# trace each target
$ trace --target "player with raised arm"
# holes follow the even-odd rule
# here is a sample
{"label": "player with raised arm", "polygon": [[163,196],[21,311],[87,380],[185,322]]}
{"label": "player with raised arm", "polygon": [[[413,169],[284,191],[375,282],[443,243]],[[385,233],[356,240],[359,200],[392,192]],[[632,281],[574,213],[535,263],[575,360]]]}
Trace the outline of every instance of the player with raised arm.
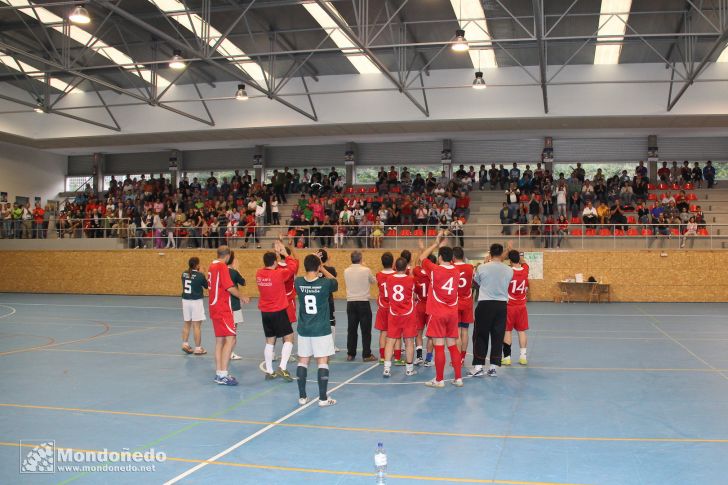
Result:
{"label": "player with raised arm", "polygon": [[230,248],[224,245],[217,248],[217,258],[210,265],[208,269],[209,299],[210,313],[216,338],[215,358],[216,364],[216,370],[215,383],[222,385],[234,386],[238,384],[237,380],[229,374],[228,367],[232,351],[236,342],[236,331],[230,299],[230,295],[237,297],[245,303],[249,303],[249,298],[241,296],[231,279],[227,263],[230,258]]}
{"label": "player with raised arm", "polygon": [[[375,275],[379,292],[377,300],[377,309],[375,321],[375,329],[380,330],[379,343],[380,363],[384,363],[388,325],[389,307],[389,296],[386,288],[384,284],[387,278],[394,273],[393,267],[394,261],[393,255],[389,252],[385,252],[381,257],[383,269]],[[401,351],[399,357],[401,360]]]}
{"label": "player with raised arm", "polygon": [[[430,283],[428,274],[418,265],[411,271],[415,281],[415,292],[417,300],[415,308],[415,317],[418,333],[416,339],[416,355],[415,364],[430,367],[432,366],[433,350],[433,343],[432,339],[428,338],[427,343],[427,351],[425,359],[422,358],[423,350],[423,335],[426,325],[428,317],[426,309],[427,299]],[[436,259],[434,255],[430,254],[428,258],[432,263],[436,263]]]}
{"label": "player with raised arm", "polygon": [[[451,383],[458,387],[463,387],[462,374],[462,362],[458,345],[458,282],[460,275],[458,268],[452,264],[453,253],[451,248],[444,245],[444,231],[440,231],[433,245],[426,249],[420,240],[420,253],[418,257],[418,261],[430,279],[430,287],[428,293],[426,310],[428,315],[427,331],[426,336],[433,339],[435,355],[436,378],[425,383],[428,387],[439,388],[444,387],[444,369],[446,360],[444,347],[447,343],[455,376]],[[437,264],[431,262],[427,257],[439,247]]]}
{"label": "player with raised arm", "polygon": [[406,376],[412,376],[416,374],[413,363],[414,353],[414,339],[417,334],[417,325],[414,312],[415,306],[415,285],[414,278],[408,274],[407,258],[399,257],[395,264],[396,273],[389,276],[383,284],[389,297],[389,308],[388,325],[383,377],[387,378],[391,376],[392,356],[397,342],[405,338],[406,362]]}
{"label": "player with raised arm", "polygon": [[338,289],[337,281],[321,262],[320,258],[315,255],[308,255],[304,260],[305,275],[296,278],[294,283],[298,299],[298,353],[299,359],[296,373],[298,378],[299,398],[299,405],[305,405],[308,401],[306,390],[307,369],[311,356],[316,359],[318,369],[319,407],[326,407],[336,404],[336,400],[329,398],[327,392],[329,377],[328,359],[334,352],[334,344],[331,331],[329,306],[331,294]]}
{"label": "player with raised arm", "polygon": [[[259,291],[258,307],[261,311],[263,328],[266,342],[264,352],[265,366],[264,370],[266,381],[279,377],[290,383],[293,379],[286,368],[293,348],[293,331],[287,311],[289,303],[286,293],[286,282],[295,276],[290,267],[297,266],[298,262],[287,254],[286,247],[277,239],[274,244],[274,252],[266,252],[263,256],[264,267],[256,271],[256,281]],[[283,344],[280,365],[274,372],[272,364],[276,338],[283,338]],[[288,267],[278,269],[278,259],[282,255]]]}
{"label": "player with raised arm", "polygon": [[[286,294],[289,304],[287,308],[287,313],[290,323],[293,324],[297,322],[296,303],[296,295],[294,287],[294,280],[293,278],[285,282],[285,288]],[[285,253],[281,254],[278,263],[278,268],[282,269],[287,268],[293,273],[294,277],[298,273],[299,267],[299,262],[296,258],[294,253],[292,247],[285,246]],[[282,245],[283,235],[279,236]],[[289,264],[288,257],[293,258]]]}
{"label": "player with raised arm", "polygon": [[[236,288],[239,290],[239,287],[245,286],[245,280],[239,272],[238,260],[236,259],[233,251],[231,251],[230,258],[228,262],[228,266],[230,277]],[[240,299],[231,295],[231,307],[233,311],[233,315],[236,331],[237,331],[239,325],[244,322]],[[231,360],[241,360],[241,357],[235,353],[233,348],[230,359]]]}
{"label": "player with raised arm", "polygon": [[[182,297],[183,319],[184,322],[182,334],[182,349],[186,354],[202,355],[207,353],[205,349],[201,346],[201,322],[206,319],[203,301],[203,290],[209,287],[207,280],[203,274],[199,271],[200,267],[200,260],[196,257],[191,257],[188,262],[188,269],[182,273],[182,284],[183,288]],[[195,345],[194,351],[189,344],[189,336],[191,327],[193,329]]]}
{"label": "player with raised arm", "polygon": [[474,268],[471,264],[465,262],[465,255],[462,247],[455,247],[453,250],[453,265],[457,267],[459,271],[458,290],[458,305],[459,347],[461,354],[462,364],[464,364],[467,353],[469,338],[469,329],[474,321],[474,314],[472,292],[472,284]]}
{"label": "player with raised arm", "polygon": [[512,332],[515,328],[518,333],[520,355],[518,364],[527,365],[527,337],[526,332],[529,328],[528,314],[526,305],[528,288],[529,266],[522,258],[518,250],[509,249],[508,255],[513,271],[513,275],[508,288],[508,297],[506,327],[503,349],[502,365],[511,365],[511,354]]}

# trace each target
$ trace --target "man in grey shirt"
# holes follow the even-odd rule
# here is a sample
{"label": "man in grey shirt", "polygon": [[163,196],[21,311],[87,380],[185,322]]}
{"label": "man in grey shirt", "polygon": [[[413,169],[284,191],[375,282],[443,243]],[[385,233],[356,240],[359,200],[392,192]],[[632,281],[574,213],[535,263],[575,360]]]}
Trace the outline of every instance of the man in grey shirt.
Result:
{"label": "man in grey shirt", "polygon": [[[479,266],[474,276],[474,281],[479,286],[478,303],[475,310],[475,322],[473,340],[473,368],[468,374],[473,377],[481,377],[486,374],[491,377],[497,377],[496,368],[500,366],[506,325],[508,294],[508,287],[513,275],[513,269],[503,263],[503,255],[504,249],[501,244],[493,244],[484,264]],[[488,353],[489,339],[491,347],[490,356],[490,370],[484,371],[485,360]]]}
{"label": "man in grey shirt", "polygon": [[347,293],[347,317],[348,321],[347,336],[347,361],[353,361],[356,355],[358,339],[358,330],[361,325],[362,339],[362,351],[363,361],[368,362],[376,360],[371,351],[372,313],[370,303],[370,285],[377,282],[370,269],[362,264],[362,251],[352,251],[351,256],[352,265],[345,269],[344,275]]}

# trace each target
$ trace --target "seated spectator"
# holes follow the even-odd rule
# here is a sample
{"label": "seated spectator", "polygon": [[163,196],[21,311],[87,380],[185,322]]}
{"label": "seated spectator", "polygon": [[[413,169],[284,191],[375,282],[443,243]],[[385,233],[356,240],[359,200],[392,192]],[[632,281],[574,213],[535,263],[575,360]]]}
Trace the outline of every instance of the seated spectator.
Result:
{"label": "seated spectator", "polygon": [[657,171],[657,175],[660,182],[665,183],[669,183],[670,179],[670,170],[667,165],[667,162],[662,162],[662,167]]}
{"label": "seated spectator", "polygon": [[627,183],[624,183],[620,191],[620,204],[624,207],[632,208],[634,203],[634,192],[631,185]]}
{"label": "seated spectator", "polygon": [[661,212],[655,223],[656,227],[655,236],[667,236],[669,239],[671,236],[668,225],[669,223],[664,214]]}
{"label": "seated spectator", "polygon": [[616,228],[626,230],[627,219],[623,212],[618,201],[611,209],[610,223]]}
{"label": "seated spectator", "polygon": [[609,221],[611,214],[610,207],[606,204],[601,202],[597,202],[597,206],[596,208],[598,220],[600,225],[606,225]]}
{"label": "seated spectator", "polygon": [[585,224],[587,228],[595,229],[598,222],[597,211],[593,206],[591,202],[587,202],[582,212],[582,222]]}
{"label": "seated spectator", "polygon": [[490,189],[493,190],[500,184],[501,176],[501,170],[497,168],[493,162],[488,172],[490,181]]}
{"label": "seated spectator", "polygon": [[575,192],[571,194],[570,204],[571,218],[577,218],[581,216],[583,211],[582,209],[581,200],[579,193]]}
{"label": "seated spectator", "polygon": [[680,247],[684,248],[688,237],[691,237],[691,246],[692,248],[694,241],[692,238],[697,235],[698,224],[697,223],[694,216],[690,216],[686,225],[685,231],[682,236]]}

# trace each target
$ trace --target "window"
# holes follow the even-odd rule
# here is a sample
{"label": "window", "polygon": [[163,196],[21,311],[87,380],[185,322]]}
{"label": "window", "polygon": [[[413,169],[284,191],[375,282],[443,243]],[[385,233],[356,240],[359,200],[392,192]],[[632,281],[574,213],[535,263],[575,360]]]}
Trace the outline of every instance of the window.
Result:
{"label": "window", "polygon": [[[216,170],[194,171],[186,171],[181,174],[180,178],[186,176],[191,184],[194,178],[197,178],[199,183],[204,187],[209,176],[211,171],[218,181],[218,187],[223,183],[223,178],[226,178],[229,183],[236,172],[233,168],[228,170]],[[239,169],[239,175],[243,177],[244,171]],[[250,176],[254,176],[254,172],[249,171]]]}
{"label": "window", "polygon": [[[387,172],[392,165],[391,163],[377,166],[359,166],[355,167],[355,183],[363,185],[374,184],[377,180],[377,175],[381,166],[383,166]],[[425,165],[409,164],[402,164],[398,163],[395,167],[399,175],[400,171],[406,167],[410,173],[411,180],[418,174],[421,174],[425,179],[430,171],[435,177],[439,176],[442,170],[442,164],[431,164]]]}
{"label": "window", "polygon": [[[713,161],[712,164],[716,170],[716,180],[728,180],[728,161],[724,162],[719,162]],[[705,165],[705,163],[700,163],[700,167],[703,168]]]}
{"label": "window", "polygon": [[86,184],[93,185],[93,175],[84,175],[82,176],[70,176],[65,178],[65,188],[66,192],[75,192],[81,190],[83,190]]}
{"label": "window", "polygon": [[[102,190],[108,190],[112,175],[106,175],[104,177]],[[115,179],[119,185],[123,184],[123,181],[127,178],[127,174],[114,174]],[[132,181],[141,179],[142,174],[129,174],[129,177]],[[169,180],[170,174],[166,173],[162,175]],[[149,179],[149,174],[144,174],[146,179]],[[154,174],[154,178],[158,178],[159,174]]]}
{"label": "window", "polygon": [[[634,176],[636,167],[638,166],[638,162],[634,162],[627,162],[605,163],[600,162],[590,163],[582,163],[581,165],[585,172],[585,178],[591,180],[593,179],[600,167],[605,178],[613,177],[616,174],[620,174],[625,169],[630,176]],[[564,173],[565,178],[569,178],[576,167],[576,162],[572,163],[554,163],[552,173],[555,179],[559,177],[559,173]],[[523,171],[525,168],[525,164],[519,164],[518,167]],[[531,169],[535,170],[535,164],[531,164]],[[646,162],[644,166],[649,166]]]}
{"label": "window", "polygon": [[[283,171],[283,168],[274,167],[272,168],[267,168],[265,171],[265,183],[271,183],[272,179],[273,171],[276,170]],[[339,176],[345,178],[346,174],[346,166],[334,166],[335,169]],[[319,172],[326,176],[331,172],[331,166],[322,167],[316,167]],[[304,168],[300,168],[296,167],[302,178]],[[307,168],[310,176],[311,171],[311,167],[304,167]],[[292,173],[293,169],[289,167],[290,172]]]}

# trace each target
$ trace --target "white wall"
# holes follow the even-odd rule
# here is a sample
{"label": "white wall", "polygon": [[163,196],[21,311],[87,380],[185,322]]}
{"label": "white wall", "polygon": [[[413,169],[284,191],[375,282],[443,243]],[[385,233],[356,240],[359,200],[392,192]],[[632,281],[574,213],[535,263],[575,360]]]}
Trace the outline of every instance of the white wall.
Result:
{"label": "white wall", "polygon": [[8,192],[8,201],[14,202],[16,196],[28,197],[32,202],[34,197],[41,196],[43,204],[49,199],[57,199],[58,193],[64,191],[65,177],[67,169],[67,156],[54,154],[34,149],[6,143],[0,143],[0,192]]}

